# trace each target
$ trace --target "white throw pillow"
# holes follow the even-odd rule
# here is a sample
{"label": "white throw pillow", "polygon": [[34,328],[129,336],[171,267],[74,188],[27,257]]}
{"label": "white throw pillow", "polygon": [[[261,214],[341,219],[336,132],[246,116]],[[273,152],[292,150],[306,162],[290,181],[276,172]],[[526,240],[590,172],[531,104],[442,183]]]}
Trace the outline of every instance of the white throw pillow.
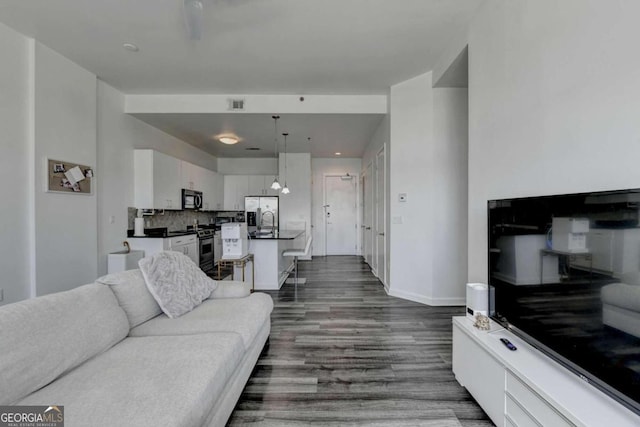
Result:
{"label": "white throw pillow", "polygon": [[115,295],[119,304],[125,312],[129,321],[131,328],[143,323],[152,318],[161,314],[162,310],[148,289],[146,285],[144,277],[139,269],[135,269],[117,273],[113,273],[99,278],[95,281],[101,284],[108,285]]}
{"label": "white throw pillow", "polygon": [[182,253],[171,251],[164,251],[138,261],[148,289],[164,313],[170,318],[176,318],[192,310],[209,297],[216,287],[216,282],[210,278],[188,257]]}

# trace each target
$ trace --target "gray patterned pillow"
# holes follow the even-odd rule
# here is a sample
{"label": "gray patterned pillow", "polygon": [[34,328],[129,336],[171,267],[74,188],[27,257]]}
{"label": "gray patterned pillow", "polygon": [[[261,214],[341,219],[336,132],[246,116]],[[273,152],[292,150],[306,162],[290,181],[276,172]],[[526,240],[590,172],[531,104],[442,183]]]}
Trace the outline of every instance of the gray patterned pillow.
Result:
{"label": "gray patterned pillow", "polygon": [[164,251],[138,261],[148,289],[164,313],[170,318],[176,318],[190,311],[208,298],[216,287],[216,282],[210,278],[187,256],[181,253],[173,251]]}

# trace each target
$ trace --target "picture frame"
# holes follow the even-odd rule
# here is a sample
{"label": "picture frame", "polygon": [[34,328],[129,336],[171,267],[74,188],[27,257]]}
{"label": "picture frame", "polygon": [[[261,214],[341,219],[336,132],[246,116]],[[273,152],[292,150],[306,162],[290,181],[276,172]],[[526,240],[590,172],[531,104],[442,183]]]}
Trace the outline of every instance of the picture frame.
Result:
{"label": "picture frame", "polygon": [[93,194],[93,180],[95,177],[95,171],[93,167],[73,162],[63,161],[48,158],[45,159],[46,177],[45,192],[58,193],[88,195]]}

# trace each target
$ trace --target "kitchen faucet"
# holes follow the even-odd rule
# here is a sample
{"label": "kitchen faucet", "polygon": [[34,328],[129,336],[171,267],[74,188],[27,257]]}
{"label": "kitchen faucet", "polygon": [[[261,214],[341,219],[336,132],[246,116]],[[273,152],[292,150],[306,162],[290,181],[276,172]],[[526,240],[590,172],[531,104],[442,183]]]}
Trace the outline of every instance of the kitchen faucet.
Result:
{"label": "kitchen faucet", "polygon": [[271,211],[266,211],[262,213],[261,218],[261,223],[264,223],[264,216],[267,214],[271,214],[272,218],[272,225],[271,230],[272,234],[275,234],[275,216],[273,212]]}

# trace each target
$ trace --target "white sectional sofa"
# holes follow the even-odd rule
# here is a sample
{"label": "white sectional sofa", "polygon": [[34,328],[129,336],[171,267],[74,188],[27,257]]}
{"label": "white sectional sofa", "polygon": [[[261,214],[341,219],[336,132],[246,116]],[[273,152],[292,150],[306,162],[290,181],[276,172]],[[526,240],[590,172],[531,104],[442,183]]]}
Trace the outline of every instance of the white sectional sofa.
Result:
{"label": "white sectional sofa", "polygon": [[69,291],[44,296],[0,307],[0,405],[64,405],[66,426],[223,426],[227,421],[269,336],[273,303],[270,296],[260,293],[249,294],[248,286],[240,282],[220,282],[210,298],[190,312],[176,319],[166,318],[147,289],[139,269],[104,277],[101,283],[88,284]]}

